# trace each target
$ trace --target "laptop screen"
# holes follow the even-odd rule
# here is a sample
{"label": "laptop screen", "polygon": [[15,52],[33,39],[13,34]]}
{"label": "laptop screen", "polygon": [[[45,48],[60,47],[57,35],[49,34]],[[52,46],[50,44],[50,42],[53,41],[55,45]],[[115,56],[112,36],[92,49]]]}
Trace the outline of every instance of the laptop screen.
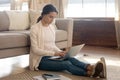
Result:
{"label": "laptop screen", "polygon": [[86,44],[82,44],[80,45],[79,45],[71,47],[69,51],[68,52],[68,56],[76,56],[84,46]]}

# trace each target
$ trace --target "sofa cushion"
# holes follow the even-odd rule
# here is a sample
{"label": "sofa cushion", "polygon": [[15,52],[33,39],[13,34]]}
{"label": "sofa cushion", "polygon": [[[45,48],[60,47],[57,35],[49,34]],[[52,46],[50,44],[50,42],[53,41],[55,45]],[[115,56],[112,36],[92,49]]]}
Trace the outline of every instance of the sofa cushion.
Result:
{"label": "sofa cushion", "polygon": [[56,30],[56,42],[64,41],[67,40],[67,31],[61,30]]}
{"label": "sofa cushion", "polygon": [[0,11],[0,31],[4,31],[9,29],[9,25],[10,25],[8,16],[7,15],[5,12],[6,11]]}
{"label": "sofa cushion", "polygon": [[7,14],[9,18],[10,22],[9,30],[25,30],[29,28],[29,16],[28,12],[22,11],[6,11]]}
{"label": "sofa cushion", "polygon": [[21,33],[29,36],[30,32],[29,30],[19,30],[21,31],[17,30],[19,31],[15,30],[17,31],[2,31],[2,33]]}
{"label": "sofa cushion", "polygon": [[24,47],[29,45],[29,39],[28,41],[29,37],[29,36],[25,34],[21,33],[9,33],[5,32],[7,33],[3,32],[1,33],[0,34],[0,49],[11,48],[20,47]]}
{"label": "sofa cushion", "polygon": [[[30,31],[29,30],[25,30],[23,31],[4,31],[1,33],[0,34],[0,44],[3,46],[0,46],[0,49],[5,48],[20,47],[25,46],[29,46],[30,44],[30,36],[29,38]],[[56,30],[56,42],[66,41],[67,39],[67,32],[63,30]]]}
{"label": "sofa cushion", "polygon": [[30,23],[31,27],[33,25],[37,22],[37,20],[41,14],[41,12],[39,11],[34,10],[30,10],[29,12],[30,16]]}
{"label": "sofa cushion", "polygon": [[[63,41],[67,40],[67,32],[63,30],[56,30],[56,42]],[[4,31],[1,33],[9,33],[7,34],[11,33],[9,34],[14,33],[19,33],[27,35],[29,39],[30,30],[29,32],[29,30],[26,30],[22,31]]]}

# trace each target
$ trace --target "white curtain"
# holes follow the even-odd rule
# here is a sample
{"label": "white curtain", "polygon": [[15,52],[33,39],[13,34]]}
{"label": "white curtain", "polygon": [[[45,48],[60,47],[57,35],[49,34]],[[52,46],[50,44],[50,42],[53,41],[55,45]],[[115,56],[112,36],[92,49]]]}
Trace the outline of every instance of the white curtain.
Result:
{"label": "white curtain", "polygon": [[61,4],[60,9],[60,18],[66,18],[67,14],[68,2],[68,0],[60,0],[60,6]]}
{"label": "white curtain", "polygon": [[51,0],[51,3],[56,6],[59,12],[58,17],[61,18],[66,18],[67,13],[68,1],[69,0]]}
{"label": "white curtain", "polygon": [[115,0],[115,10],[116,8],[115,12],[116,10],[115,14],[116,12],[115,19],[115,25],[116,31],[117,43],[119,50],[120,48],[120,0]]}
{"label": "white curtain", "polygon": [[11,10],[21,10],[22,8],[22,6],[23,0],[11,0]]}
{"label": "white curtain", "polygon": [[29,10],[42,10],[42,9],[46,4],[50,3],[51,0],[29,0]]}
{"label": "white curtain", "polygon": [[67,14],[67,12],[68,0],[29,0],[29,10],[42,10],[42,9],[45,5],[50,3],[54,5],[58,10],[59,12],[58,17],[61,18],[65,18]]}

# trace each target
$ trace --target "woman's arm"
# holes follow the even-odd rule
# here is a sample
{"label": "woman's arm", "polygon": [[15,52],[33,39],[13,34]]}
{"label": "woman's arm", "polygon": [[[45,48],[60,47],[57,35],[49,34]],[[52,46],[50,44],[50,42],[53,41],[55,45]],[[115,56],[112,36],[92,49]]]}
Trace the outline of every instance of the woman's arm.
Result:
{"label": "woman's arm", "polygon": [[53,48],[53,49],[55,52],[59,52],[64,51],[60,49],[55,45]]}

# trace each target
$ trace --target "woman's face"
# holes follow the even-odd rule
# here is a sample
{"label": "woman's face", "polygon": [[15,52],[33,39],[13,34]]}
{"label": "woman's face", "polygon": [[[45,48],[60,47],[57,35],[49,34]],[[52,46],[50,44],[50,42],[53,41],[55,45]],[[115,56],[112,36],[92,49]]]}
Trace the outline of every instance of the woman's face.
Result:
{"label": "woman's face", "polygon": [[56,18],[57,14],[56,12],[51,12],[48,14],[44,15],[43,19],[41,20],[45,20],[43,21],[47,24],[51,24],[55,18]]}

